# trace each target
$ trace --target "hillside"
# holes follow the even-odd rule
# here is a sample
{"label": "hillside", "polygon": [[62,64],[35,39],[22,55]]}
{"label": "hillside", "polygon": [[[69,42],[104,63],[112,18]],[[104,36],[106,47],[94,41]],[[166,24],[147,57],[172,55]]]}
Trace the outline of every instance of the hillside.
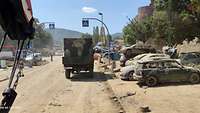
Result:
{"label": "hillside", "polygon": [[47,29],[44,30],[48,32],[53,36],[54,40],[55,41],[62,41],[64,37],[65,38],[80,38],[81,36],[81,32],[71,30],[59,28],[57,28],[53,30]]}
{"label": "hillside", "polygon": [[123,34],[121,33],[116,33],[112,35],[113,40],[114,39],[118,39],[123,37]]}

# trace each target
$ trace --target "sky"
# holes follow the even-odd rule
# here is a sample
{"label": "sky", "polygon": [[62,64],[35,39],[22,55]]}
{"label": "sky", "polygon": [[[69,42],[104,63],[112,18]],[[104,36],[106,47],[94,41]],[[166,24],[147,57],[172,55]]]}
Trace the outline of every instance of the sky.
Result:
{"label": "sky", "polygon": [[150,1],[151,0],[32,0],[32,5],[33,9],[34,17],[38,18],[41,23],[46,22],[55,22],[56,26],[56,28],[62,28],[79,31],[85,33],[92,33],[94,25],[95,26],[100,26],[102,25],[98,22],[93,20],[90,21],[90,27],[86,28],[83,28],[81,24],[82,18],[86,17],[90,17],[101,18],[99,14],[97,13],[102,12],[104,16],[104,21],[108,28],[111,34],[121,32],[124,26],[127,25],[128,21],[127,17],[132,18],[136,16],[138,11],[138,8],[142,6],[149,5]]}

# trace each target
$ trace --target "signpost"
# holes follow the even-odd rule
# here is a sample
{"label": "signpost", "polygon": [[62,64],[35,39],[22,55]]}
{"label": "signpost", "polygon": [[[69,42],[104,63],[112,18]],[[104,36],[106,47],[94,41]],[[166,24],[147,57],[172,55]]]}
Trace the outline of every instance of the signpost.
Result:
{"label": "signpost", "polygon": [[55,24],[54,23],[50,23],[49,25],[49,29],[55,29]]}
{"label": "signpost", "polygon": [[89,20],[88,19],[84,19],[83,21],[82,19],[82,27],[89,27]]}

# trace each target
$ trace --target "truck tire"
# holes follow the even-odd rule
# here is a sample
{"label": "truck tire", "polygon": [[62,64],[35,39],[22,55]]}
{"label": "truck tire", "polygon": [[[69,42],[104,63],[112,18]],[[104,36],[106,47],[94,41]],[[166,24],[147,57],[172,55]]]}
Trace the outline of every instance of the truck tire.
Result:
{"label": "truck tire", "polygon": [[69,70],[65,70],[65,75],[66,79],[70,79],[71,75],[70,77],[71,71]]}
{"label": "truck tire", "polygon": [[89,69],[89,73],[92,78],[93,76],[93,74],[94,70],[93,72],[94,68],[92,65]]}

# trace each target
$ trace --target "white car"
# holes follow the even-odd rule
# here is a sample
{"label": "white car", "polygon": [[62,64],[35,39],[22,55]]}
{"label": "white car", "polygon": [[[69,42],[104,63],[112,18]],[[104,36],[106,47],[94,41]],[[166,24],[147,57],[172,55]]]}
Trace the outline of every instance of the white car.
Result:
{"label": "white car", "polygon": [[28,55],[25,57],[26,62],[27,61],[41,61],[42,60],[42,56],[41,53],[32,53]]}
{"label": "white car", "polygon": [[126,67],[124,67],[121,69],[121,73],[120,75],[122,80],[134,80],[134,76],[133,76],[137,62],[140,61],[153,60],[168,59],[170,58],[170,56],[165,54],[154,54],[148,53],[150,54],[144,54],[138,55],[131,60],[127,62],[126,63]]}

